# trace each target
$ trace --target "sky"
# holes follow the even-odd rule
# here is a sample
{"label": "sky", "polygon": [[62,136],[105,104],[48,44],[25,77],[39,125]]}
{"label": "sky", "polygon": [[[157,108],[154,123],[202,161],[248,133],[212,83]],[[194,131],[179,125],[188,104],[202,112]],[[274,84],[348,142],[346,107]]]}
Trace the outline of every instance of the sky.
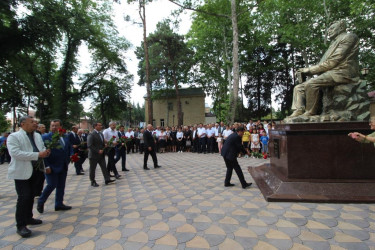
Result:
{"label": "sky", "polygon": [[[134,53],[136,47],[140,46],[143,39],[143,27],[140,25],[141,21],[138,11],[138,3],[128,4],[123,0],[120,5],[115,3],[113,7],[114,11],[114,21],[118,28],[119,34],[127,39],[133,46],[126,52],[126,63],[128,71],[133,75],[132,90],[130,97],[131,102],[143,104],[144,102],[143,96],[146,94],[146,87],[140,87],[137,83],[139,79],[137,73],[138,61]],[[155,31],[157,23],[162,20],[171,16],[171,11],[178,9],[178,6],[166,0],[157,0],[146,5],[146,23],[147,35]],[[189,31],[192,21],[190,17],[192,11],[186,11],[180,16],[181,20],[179,30],[175,30],[180,34],[184,35]],[[79,73],[84,73],[89,64],[90,58],[87,48],[83,47],[80,51],[80,60],[83,65],[81,66],[82,71]],[[88,99],[82,103],[87,111],[90,108],[91,100]],[[206,97],[206,102],[210,103],[212,102],[210,97]],[[130,21],[125,21],[126,15],[130,16]],[[140,23],[138,24],[132,22],[134,22]]]}

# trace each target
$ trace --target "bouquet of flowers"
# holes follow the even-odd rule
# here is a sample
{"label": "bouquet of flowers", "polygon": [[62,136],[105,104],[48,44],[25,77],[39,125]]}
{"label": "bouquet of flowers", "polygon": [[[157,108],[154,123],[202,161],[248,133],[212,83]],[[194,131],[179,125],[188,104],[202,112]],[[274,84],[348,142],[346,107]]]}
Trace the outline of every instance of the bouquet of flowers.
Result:
{"label": "bouquet of flowers", "polygon": [[51,142],[50,140],[45,140],[44,142],[47,149],[61,149],[62,147],[61,142],[60,144],[60,139],[66,132],[66,130],[61,128],[56,132],[52,134]]}
{"label": "bouquet of flowers", "polygon": [[70,162],[73,163],[78,162],[80,158],[78,155],[78,153],[73,154],[70,158]]}
{"label": "bouquet of flowers", "polygon": [[252,152],[252,157],[261,159],[262,157],[263,159],[263,155],[261,153],[257,152]]}
{"label": "bouquet of flowers", "polygon": [[127,142],[130,142],[133,138],[133,137],[132,135],[129,139],[127,136],[121,136],[119,139],[120,146],[119,149],[121,149],[123,145],[122,145],[123,143],[126,148],[127,146],[126,147]]}
{"label": "bouquet of flowers", "polygon": [[116,139],[116,136],[112,136],[108,142],[107,143],[107,144],[103,150],[106,152],[104,153],[108,153],[114,146],[114,144],[113,144]]}

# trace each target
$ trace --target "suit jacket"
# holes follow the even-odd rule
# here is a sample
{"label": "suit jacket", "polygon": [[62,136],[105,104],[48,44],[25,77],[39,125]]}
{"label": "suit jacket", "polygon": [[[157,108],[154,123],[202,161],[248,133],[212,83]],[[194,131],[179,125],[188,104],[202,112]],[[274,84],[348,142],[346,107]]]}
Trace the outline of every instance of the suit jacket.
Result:
{"label": "suit jacket", "polygon": [[[39,152],[33,152],[33,148],[29,139],[25,131],[21,128],[18,132],[13,133],[8,136],[7,143],[8,151],[11,157],[11,161],[8,168],[8,174],[7,178],[10,179],[26,180],[30,178],[32,174],[33,170],[31,161],[35,161],[38,160]],[[34,132],[34,140],[37,147],[39,151],[43,151],[46,149],[40,134]]]}
{"label": "suit jacket", "polygon": [[[51,153],[49,156],[44,159],[45,167],[49,167],[51,168],[53,173],[60,173],[63,171],[67,171],[67,166],[69,165],[70,161],[70,157],[73,153],[73,150],[69,141],[69,140],[68,136],[64,135],[65,136],[61,137],[64,141],[64,145],[62,145],[62,148],[56,149],[51,149]],[[43,141],[49,140],[50,142],[52,139],[52,132],[46,134],[42,135]]]}
{"label": "suit jacket", "polygon": [[[72,132],[70,132],[68,136],[70,144],[73,146],[74,145],[80,145],[81,143],[81,142],[78,135]],[[79,148],[73,148],[74,153],[77,153],[79,150]]]}
{"label": "suit jacket", "polygon": [[144,144],[145,148],[151,147],[154,151],[155,149],[155,143],[152,132],[151,132],[147,130],[146,129],[143,135],[144,139]]}
{"label": "suit jacket", "polygon": [[224,144],[222,149],[221,154],[225,159],[233,161],[237,159],[238,154],[241,152],[245,154],[247,153],[244,147],[243,147],[241,138],[236,132],[229,135]]}
{"label": "suit jacket", "polygon": [[103,141],[98,131],[94,130],[91,134],[89,134],[87,141],[87,146],[89,150],[88,157],[90,159],[99,159],[102,157],[104,157],[104,152],[103,154],[99,154],[99,150],[103,150],[105,147],[104,139],[104,135],[102,135],[103,137]]}
{"label": "suit jacket", "polygon": [[342,83],[349,83],[353,82],[358,81],[359,71],[359,61],[358,57],[359,51],[359,39],[355,34],[351,33],[342,33],[335,38],[332,42],[322,58],[319,64],[309,67],[310,74],[327,74],[331,76],[335,82]]}

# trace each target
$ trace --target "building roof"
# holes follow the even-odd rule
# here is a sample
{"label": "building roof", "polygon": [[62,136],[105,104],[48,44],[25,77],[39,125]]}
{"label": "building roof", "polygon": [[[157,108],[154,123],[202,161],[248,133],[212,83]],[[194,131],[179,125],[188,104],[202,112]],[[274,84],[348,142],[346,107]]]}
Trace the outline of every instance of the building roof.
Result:
{"label": "building roof", "polygon": [[[179,91],[180,97],[198,96],[202,96],[205,97],[205,92],[204,94],[203,88],[180,88]],[[167,90],[164,89],[160,90],[154,90],[153,93],[154,98],[163,98],[167,96],[168,94],[168,97],[174,97],[176,96],[175,91],[175,89],[169,89]],[[144,95],[144,98],[148,97],[146,96],[148,95]]]}

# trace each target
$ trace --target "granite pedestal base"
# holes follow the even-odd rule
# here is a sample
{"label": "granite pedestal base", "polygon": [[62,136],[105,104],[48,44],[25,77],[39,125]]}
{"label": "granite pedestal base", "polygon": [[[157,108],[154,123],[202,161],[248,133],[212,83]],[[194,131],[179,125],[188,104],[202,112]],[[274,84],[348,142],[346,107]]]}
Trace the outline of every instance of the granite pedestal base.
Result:
{"label": "granite pedestal base", "polygon": [[278,125],[275,129],[271,131],[269,149],[271,155],[270,164],[266,164],[259,167],[249,167],[249,171],[267,201],[297,201],[330,202],[375,202],[375,148],[373,143],[365,144],[357,142],[348,137],[348,133],[355,131],[365,134],[370,134],[368,122],[344,122],[342,123],[309,123],[287,124]]}

